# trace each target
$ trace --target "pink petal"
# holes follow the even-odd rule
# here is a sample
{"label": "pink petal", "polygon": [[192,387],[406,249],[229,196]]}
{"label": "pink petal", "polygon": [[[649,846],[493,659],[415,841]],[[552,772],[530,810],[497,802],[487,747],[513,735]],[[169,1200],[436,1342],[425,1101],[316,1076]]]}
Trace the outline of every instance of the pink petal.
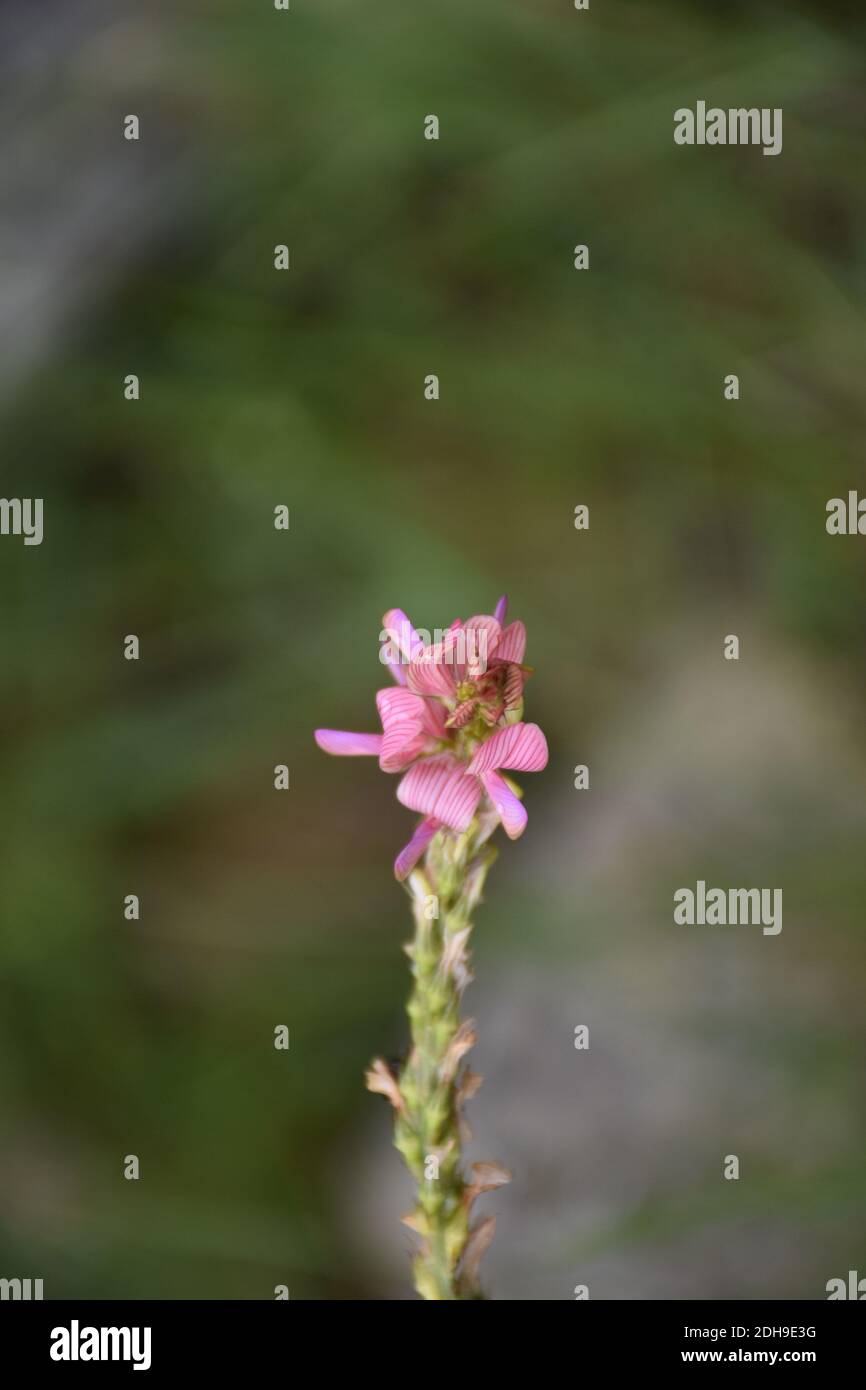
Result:
{"label": "pink petal", "polygon": [[455,678],[459,682],[467,678],[471,679],[485,672],[490,661],[494,655],[501,635],[501,629],[497,619],[489,615],[475,615],[463,625],[457,653],[461,660],[454,663]]}
{"label": "pink petal", "polygon": [[411,661],[423,646],[421,639],[403,610],[396,608],[386,611],[382,620],[384,635],[380,640],[389,640],[406,662]]}
{"label": "pink petal", "polygon": [[428,702],[404,688],[391,687],[377,691],[376,700],[384,732],[380,756],[380,766],[384,772],[395,772],[405,767],[424,751],[439,731],[428,708]]}
{"label": "pink petal", "polygon": [[315,741],[321,749],[329,754],[341,756],[379,756],[383,740],[382,735],[377,734],[349,732],[326,729],[315,730]]}
{"label": "pink petal", "polygon": [[[401,686],[406,686],[406,664],[402,659],[400,651],[396,644],[393,640],[382,640],[379,655],[380,661],[389,671],[394,682]],[[380,639],[387,636],[387,632],[380,634]]]}
{"label": "pink petal", "polygon": [[446,719],[448,712],[438,700],[422,698],[423,713],[422,718],[423,726],[432,738],[446,738],[450,735],[446,729]]}
{"label": "pink petal", "polygon": [[403,688],[385,687],[376,693],[376,704],[385,730],[401,722],[411,721],[417,726],[420,722],[420,717],[424,702],[420,697]]}
{"label": "pink petal", "polygon": [[523,662],[526,645],[526,630],[524,625],[520,620],[516,620],[504,629],[496,645],[494,654],[496,659],[519,664]]}
{"label": "pink petal", "polygon": [[419,822],[410,840],[398,855],[394,863],[394,870],[396,878],[401,881],[406,878],[415,866],[431,840],[439,828],[439,822],[432,817],[428,817]]}
{"label": "pink petal", "polygon": [[452,698],[456,691],[454,650],[462,639],[460,629],[450,629],[441,642],[419,650],[408,671],[407,684],[409,689],[420,695]]}
{"label": "pink petal", "polygon": [[441,707],[406,689],[396,689],[388,687],[377,692],[376,701],[385,732],[398,725],[413,722],[417,729],[425,731],[436,737],[444,731],[444,712]]}
{"label": "pink petal", "polygon": [[481,795],[481,787],[477,779],[467,775],[463,767],[449,754],[441,754],[415,763],[404,776],[397,788],[397,799],[410,809],[434,818],[457,832],[464,832],[471,822]]}
{"label": "pink petal", "polygon": [[499,623],[503,625],[506,617],[508,602],[507,595],[502,595],[498,601],[494,612],[494,616]]}
{"label": "pink petal", "polygon": [[399,772],[406,768],[429,749],[427,736],[418,734],[411,738],[406,738],[394,733],[383,737],[383,743],[379,761],[381,770],[387,773]]}
{"label": "pink petal", "polygon": [[548,759],[548,750],[545,736],[535,723],[516,723],[499,730],[478,749],[469,766],[470,773],[481,774],[491,769],[502,768],[523,771],[538,771],[546,766]]}
{"label": "pink petal", "polygon": [[523,833],[528,819],[526,811],[518,797],[513,793],[499,773],[491,770],[483,773],[481,779],[487,792],[497,811],[508,836],[514,840]]}

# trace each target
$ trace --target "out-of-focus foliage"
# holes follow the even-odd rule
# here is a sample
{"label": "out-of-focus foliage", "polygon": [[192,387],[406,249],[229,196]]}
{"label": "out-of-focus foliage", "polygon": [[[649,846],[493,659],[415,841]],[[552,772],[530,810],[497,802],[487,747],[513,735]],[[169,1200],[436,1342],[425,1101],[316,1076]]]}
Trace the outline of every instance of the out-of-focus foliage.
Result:
{"label": "out-of-focus foliage", "polygon": [[[88,283],[43,351],[7,394],[0,436],[4,495],[45,497],[45,544],[1,540],[3,761],[0,1274],[44,1276],[47,1296],[270,1297],[276,1282],[305,1297],[379,1296],[390,1287],[362,1230],[359,1134],[378,1115],[360,1080],[371,1053],[400,1045],[406,911],[388,866],[410,823],[372,763],[326,761],[311,744],[314,724],[373,729],[379,616],[397,603],[428,629],[491,607],[504,588],[530,629],[530,710],[551,736],[551,768],[527,790],[536,813],[479,915],[479,975],[508,961],[557,987],[600,955],[639,974],[648,936],[678,961],[669,892],[697,878],[785,886],[784,936],[707,946],[732,991],[716,1026],[732,1051],[728,1113],[736,1113],[737,1081],[773,1057],[779,1147],[736,1213],[717,1177],[730,1130],[720,1128],[704,1180],[679,1201],[654,1180],[567,1253],[570,1264],[641,1243],[717,1227],[777,1218],[798,1233],[802,1272],[754,1292],[818,1296],[864,1220],[860,1173],[866,1127],[851,1080],[863,1047],[862,788],[866,542],[825,536],[826,499],[864,487],[864,46],[846,7],[632,3],[574,12],[567,0],[316,1],[277,15],[265,4],[209,2],[109,8],[57,57],[40,131],[55,155],[28,173],[42,200],[94,144],[107,163],[70,275]],[[573,865],[622,768],[645,768],[640,797],[679,772],[677,730],[652,720],[678,678],[699,667],[718,701],[723,634],[738,631],[766,679],[736,690],[728,733],[698,711],[692,737],[730,752],[612,875],[623,897],[587,887]],[[676,148],[672,111],[696,101],[784,108],[784,150]],[[760,710],[772,747],[776,696],[803,682],[813,711],[782,761],[738,765],[738,720]],[[767,984],[788,1031],[740,1015],[731,970]],[[140,160],[149,200],[121,232],[110,188]],[[578,1208],[598,1171],[565,1136],[559,1149]],[[687,1102],[663,1144],[666,1154],[704,1154]],[[650,1028],[667,1014],[670,985],[646,974],[641,997]],[[797,1159],[818,1089],[827,1144]],[[840,716],[847,755],[828,756],[821,719]],[[538,1113],[539,1146],[557,1131],[556,1091]],[[607,1093],[629,1143],[630,1086]],[[522,1297],[539,1297],[530,1223]],[[592,793],[569,792],[575,762],[592,765]],[[498,1202],[532,1212],[533,1179]],[[140,145],[120,140],[126,111],[141,114]],[[142,1181],[122,1181],[124,1154],[140,1155]],[[126,893],[141,894],[142,921],[123,921]],[[140,634],[141,661],[122,661],[122,638]],[[599,1039],[618,1001],[595,999]],[[291,792],[273,791],[272,768],[291,766]],[[126,373],[141,375],[141,401],[122,399]],[[572,269],[575,243],[590,245],[591,271]],[[289,244],[292,270],[274,271],[273,246]],[[288,1055],[271,1047],[276,1024],[292,1029]],[[439,143],[421,138],[426,113],[441,118]],[[271,525],[276,503],[292,508],[287,535]],[[740,375],[740,402],[722,399],[726,373]],[[574,505],[590,505],[590,531],[573,531]],[[58,240],[71,233],[62,203],[51,211]],[[441,400],[424,401],[423,378],[440,375]],[[694,1021],[683,1019],[675,1049],[689,1052]],[[852,790],[835,791],[846,759]]]}

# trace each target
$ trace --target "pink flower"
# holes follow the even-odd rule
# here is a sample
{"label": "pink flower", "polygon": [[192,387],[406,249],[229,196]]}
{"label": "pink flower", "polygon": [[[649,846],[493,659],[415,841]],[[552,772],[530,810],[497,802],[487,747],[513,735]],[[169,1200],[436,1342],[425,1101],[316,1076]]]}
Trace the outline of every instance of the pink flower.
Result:
{"label": "pink flower", "polygon": [[545,737],[538,725],[521,722],[524,683],[531,669],[523,665],[527,633],[519,620],[503,628],[508,600],[500,598],[493,616],[480,614],[462,623],[458,620],[436,641],[426,645],[402,611],[394,608],[385,615],[383,657],[397,685],[377,692],[376,701],[383,729],[382,735],[319,729],[315,734],[317,745],[332,755],[377,755],[383,772],[405,771],[396,791],[399,802],[424,816],[393,866],[398,880],[407,877],[440,827],[462,834],[469,829],[480,807],[494,813],[512,839],[524,831],[528,818],[518,795],[500,771],[540,771],[549,759]]}

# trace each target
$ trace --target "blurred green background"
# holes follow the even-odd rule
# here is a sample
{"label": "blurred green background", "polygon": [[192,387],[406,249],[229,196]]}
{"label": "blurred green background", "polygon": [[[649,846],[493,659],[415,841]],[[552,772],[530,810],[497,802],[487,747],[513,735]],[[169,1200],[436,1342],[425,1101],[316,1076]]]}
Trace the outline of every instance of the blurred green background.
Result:
{"label": "blurred green background", "polygon": [[[2,494],[45,498],[45,543],[1,539],[3,756],[0,1275],[44,1278],[46,1297],[270,1298],[280,1282],[297,1298],[409,1298],[405,1189],[385,1104],[362,1090],[367,1060],[403,1047],[409,917],[390,862],[414,823],[372,761],[327,760],[312,744],[315,725],[374,730],[381,613],[397,604],[427,629],[491,608],[503,590],[529,629],[528,712],[549,734],[550,767],[524,782],[530,827],[503,852],[476,923],[476,980],[465,1002],[480,1024],[474,1156],[505,1160],[516,1180],[486,1202],[500,1226],[485,1268],[494,1298],[567,1300],[583,1281],[594,1298],[823,1297],[826,1280],[864,1266],[864,1014],[866,540],[826,536],[825,502],[864,490],[864,59],[862,13],[850,5],[600,3],[579,14],[568,0],[318,0],[141,4],[75,2],[6,8],[2,66],[7,135],[0,363]],[[784,932],[674,926],[671,894],[694,881],[784,889]],[[673,110],[697,102],[784,108],[784,152],[674,146]],[[740,663],[721,659],[725,634],[741,636]],[[124,634],[141,636],[141,661],[122,660]],[[123,920],[125,894],[141,895],[141,921]],[[291,271],[273,270],[274,244],[290,245]],[[274,764],[290,765],[291,791],[273,790]],[[142,120],[138,144],[121,138],[128,112]],[[572,269],[577,242],[590,245],[590,272]],[[572,789],[574,764],[590,765],[590,790]],[[122,398],[128,372],[141,375],[141,401]],[[440,116],[439,143],[421,138],[426,114]],[[127,1153],[140,1156],[140,1182],[121,1177]],[[727,373],[740,374],[741,400],[723,400]],[[729,1153],[741,1157],[740,1182],[721,1178]],[[426,374],[440,374],[441,400],[424,400]],[[291,507],[290,532],[272,528],[278,503]],[[278,1023],[292,1030],[288,1054],[272,1048]],[[590,530],[573,530],[576,504],[590,506]],[[590,1026],[590,1051],[573,1050],[576,1025]]]}

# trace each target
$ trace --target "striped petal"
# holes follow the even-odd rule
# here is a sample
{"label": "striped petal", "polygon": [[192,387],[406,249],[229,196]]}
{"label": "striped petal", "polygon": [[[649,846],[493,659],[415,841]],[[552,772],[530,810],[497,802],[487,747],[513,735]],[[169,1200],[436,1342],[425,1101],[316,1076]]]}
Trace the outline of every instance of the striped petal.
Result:
{"label": "striped petal", "polygon": [[481,795],[481,787],[477,779],[468,775],[463,767],[448,753],[417,761],[403,777],[397,788],[398,800],[410,809],[436,819],[443,824],[460,833],[466,830],[471,822]]}
{"label": "striped petal", "polygon": [[458,682],[467,679],[472,679],[484,673],[494,655],[501,636],[501,628],[496,618],[490,615],[475,615],[466,621],[461,630],[461,639],[457,654],[459,659],[455,664],[455,674]]}
{"label": "striped petal", "polygon": [[520,620],[516,620],[503,630],[495,648],[494,655],[497,660],[519,664],[523,662],[526,645],[526,630],[524,625]]}
{"label": "striped petal", "polygon": [[433,696],[450,699],[456,694],[455,655],[459,644],[462,640],[462,628],[449,629],[442,641],[420,650],[410,666],[407,675],[407,685],[410,690],[420,695]]}
{"label": "striped petal", "polygon": [[395,772],[403,769],[429,747],[432,740],[444,733],[444,714],[440,712],[438,722],[429,702],[404,688],[390,687],[377,692],[376,701],[384,731],[380,757],[380,766],[384,772]]}
{"label": "striped petal", "polygon": [[397,721],[413,720],[419,729],[423,730],[432,737],[442,737],[445,733],[445,711],[442,706],[405,689],[397,689],[387,687],[377,692],[376,703],[385,732]]}
{"label": "striped petal", "polygon": [[494,805],[508,836],[512,839],[518,838],[523,832],[527,823],[527,813],[520,800],[510,788],[498,772],[491,770],[481,774],[481,780],[487,793]]}
{"label": "striped petal", "polygon": [[508,599],[507,595],[502,595],[496,605],[494,612],[494,617],[500,625],[504,625],[508,604]]}
{"label": "striped petal", "polygon": [[360,733],[323,729],[319,729],[315,731],[315,741],[321,749],[329,754],[341,756],[379,756],[384,736],[378,734]]}
{"label": "striped petal", "polygon": [[548,759],[548,750],[545,736],[535,723],[516,723],[501,729],[479,748],[469,766],[469,772],[480,775],[492,769],[503,768],[521,771],[539,771],[546,766]]}
{"label": "striped petal", "polygon": [[401,881],[406,878],[415,866],[432,838],[440,827],[438,821],[430,816],[419,822],[410,840],[397,856],[394,863],[394,872],[397,879]]}

